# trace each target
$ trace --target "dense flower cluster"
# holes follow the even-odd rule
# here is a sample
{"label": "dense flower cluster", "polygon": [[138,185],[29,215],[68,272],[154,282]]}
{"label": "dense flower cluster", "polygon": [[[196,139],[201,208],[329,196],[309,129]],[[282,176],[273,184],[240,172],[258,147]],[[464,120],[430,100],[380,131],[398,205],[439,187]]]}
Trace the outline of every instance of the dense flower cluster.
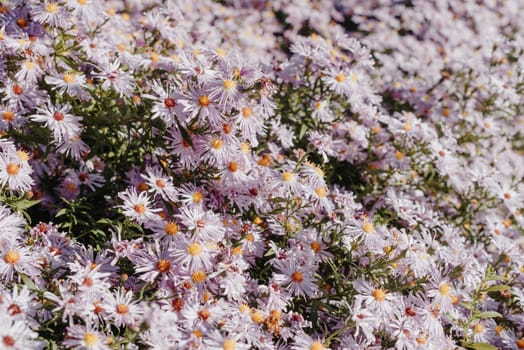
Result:
{"label": "dense flower cluster", "polygon": [[0,349],[279,349],[302,350],[343,349],[524,349],[524,4],[519,0],[308,1],[182,0],[159,1],[33,0],[0,4]]}

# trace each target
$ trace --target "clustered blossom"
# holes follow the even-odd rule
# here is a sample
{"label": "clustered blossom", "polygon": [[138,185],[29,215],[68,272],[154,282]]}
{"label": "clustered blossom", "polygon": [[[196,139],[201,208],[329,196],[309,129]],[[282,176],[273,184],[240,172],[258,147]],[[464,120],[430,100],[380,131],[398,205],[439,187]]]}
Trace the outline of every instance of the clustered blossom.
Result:
{"label": "clustered blossom", "polygon": [[520,1],[364,1],[352,0],[330,1],[160,1],[30,0],[0,6],[0,349],[271,349],[314,350],[341,349],[524,349],[524,46],[524,4]]}

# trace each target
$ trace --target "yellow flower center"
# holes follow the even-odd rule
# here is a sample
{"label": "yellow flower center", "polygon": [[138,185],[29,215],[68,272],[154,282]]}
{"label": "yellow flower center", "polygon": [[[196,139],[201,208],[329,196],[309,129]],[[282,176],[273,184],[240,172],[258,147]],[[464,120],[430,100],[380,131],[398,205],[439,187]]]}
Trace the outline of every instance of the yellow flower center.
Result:
{"label": "yellow flower center", "polygon": [[482,334],[484,331],[484,326],[480,323],[478,323],[473,326],[473,332],[477,334]]}
{"label": "yellow flower center", "polygon": [[164,230],[167,235],[173,235],[177,234],[177,233],[179,229],[176,223],[171,222],[167,222],[164,228]]}
{"label": "yellow flower center", "polygon": [[195,256],[197,256],[201,254],[203,249],[202,250],[202,246],[199,243],[195,242],[193,243],[192,243],[187,247],[187,251],[190,255]]}
{"label": "yellow flower center", "polygon": [[262,323],[265,319],[265,318],[261,311],[255,310],[254,309],[251,315],[251,319],[255,322],[258,323]]}
{"label": "yellow flower center", "polygon": [[74,83],[75,79],[75,78],[74,74],[66,73],[65,75],[64,73],[63,79],[65,83],[70,84]]}
{"label": "yellow flower center", "polygon": [[45,5],[45,11],[49,13],[56,13],[58,10],[58,6],[54,3],[49,3]]}
{"label": "yellow flower center", "polygon": [[228,79],[227,79],[223,81],[223,87],[227,90],[231,90],[235,88],[236,86],[236,82],[232,80]]}
{"label": "yellow flower center", "polygon": [[236,343],[234,339],[226,339],[223,344],[223,349],[226,350],[235,350],[236,346]]}
{"label": "yellow flower center", "polygon": [[77,3],[83,6],[87,4],[88,0],[77,0]]}
{"label": "yellow flower center", "polygon": [[319,187],[315,189],[315,193],[321,198],[325,198],[327,194],[327,192],[326,188],[322,187]]}
{"label": "yellow flower center", "polygon": [[213,149],[217,149],[217,150],[222,148],[223,142],[221,139],[213,138],[211,141],[211,146]]}
{"label": "yellow flower center", "polygon": [[26,151],[22,150],[18,150],[17,153],[17,155],[21,161],[26,161],[30,159],[29,155]]}
{"label": "yellow flower center", "polygon": [[325,349],[325,348],[322,343],[318,342],[319,341],[315,341],[311,344],[310,349],[311,350],[321,350]]}
{"label": "yellow flower center", "polygon": [[446,297],[450,295],[451,289],[451,287],[445,282],[439,286],[439,292],[441,295]]}
{"label": "yellow flower center", "polygon": [[381,302],[385,300],[386,296],[386,292],[382,289],[375,289],[372,293],[373,298],[378,301]]}
{"label": "yellow flower center", "polygon": [[5,262],[9,264],[13,264],[17,263],[20,259],[20,256],[18,252],[14,250],[7,252],[4,257]]}
{"label": "yellow flower center", "polygon": [[281,177],[284,182],[290,182],[294,179],[294,175],[290,172],[284,172]]}
{"label": "yellow flower center", "polygon": [[375,228],[374,224],[366,219],[365,219],[362,226],[362,230],[367,234],[374,233],[375,229]]}
{"label": "yellow flower center", "polygon": [[404,158],[404,154],[400,151],[397,150],[395,154],[396,159],[400,161],[401,160]]}
{"label": "yellow flower center", "polygon": [[210,102],[209,97],[207,95],[203,95],[199,97],[198,102],[201,107],[205,107],[209,106]]}
{"label": "yellow flower center", "polygon": [[335,76],[335,80],[339,83],[343,83],[344,82],[346,78],[344,74],[342,73],[340,73]]}
{"label": "yellow flower center", "polygon": [[116,308],[117,313],[120,314],[127,314],[129,311],[129,307],[125,304],[118,304]]}
{"label": "yellow flower center", "polygon": [[251,117],[252,113],[252,110],[248,107],[243,107],[242,110],[242,116],[247,119],[247,118]]}
{"label": "yellow flower center", "polygon": [[204,198],[203,194],[197,191],[192,194],[192,198],[193,202],[198,203]]}
{"label": "yellow flower center", "polygon": [[89,332],[86,332],[83,338],[84,343],[88,346],[93,346],[99,342],[99,339],[97,335],[93,333]]}
{"label": "yellow flower center", "polygon": [[194,282],[199,283],[201,283],[205,281],[206,280],[206,276],[204,272],[200,270],[195,270],[197,271],[193,272],[191,276]]}

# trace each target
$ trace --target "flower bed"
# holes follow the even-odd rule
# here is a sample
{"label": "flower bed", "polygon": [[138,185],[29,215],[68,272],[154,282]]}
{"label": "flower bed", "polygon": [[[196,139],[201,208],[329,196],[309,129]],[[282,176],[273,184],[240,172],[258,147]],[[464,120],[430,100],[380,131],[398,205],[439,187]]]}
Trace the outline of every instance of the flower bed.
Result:
{"label": "flower bed", "polygon": [[0,7],[0,333],[1,349],[353,349],[524,349],[524,28],[523,1],[299,1],[157,1],[34,0],[8,2]]}

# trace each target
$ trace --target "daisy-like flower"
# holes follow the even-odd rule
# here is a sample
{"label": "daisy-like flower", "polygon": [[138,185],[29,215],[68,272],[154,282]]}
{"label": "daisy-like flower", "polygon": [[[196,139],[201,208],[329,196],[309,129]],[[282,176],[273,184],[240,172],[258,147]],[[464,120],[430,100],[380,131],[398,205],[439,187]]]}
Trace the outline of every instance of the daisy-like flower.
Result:
{"label": "daisy-like flower", "polygon": [[184,105],[185,105],[184,112],[189,113],[192,119],[198,116],[198,117],[203,118],[208,121],[211,125],[215,127],[222,124],[224,122],[224,118],[217,105],[214,99],[210,98],[205,91],[201,89],[196,90],[191,92],[190,99],[183,101]]}
{"label": "daisy-like flower", "polygon": [[57,152],[64,154],[77,160],[80,160],[88,154],[89,154],[90,150],[89,146],[84,142],[81,139],[79,135],[74,135],[73,137],[67,138],[61,143],[57,144]]}
{"label": "daisy-like flower", "polygon": [[34,84],[38,81],[38,79],[42,76],[44,72],[37,62],[31,59],[26,59],[21,63],[20,70],[16,73],[15,78],[19,81],[29,85]]}
{"label": "daisy-like flower", "polygon": [[224,76],[211,80],[206,86],[205,90],[209,97],[218,101],[218,104],[227,112],[233,107],[235,106],[240,99],[241,95],[238,85],[238,81],[232,76]]}
{"label": "daisy-like flower", "polygon": [[7,185],[10,189],[17,191],[26,191],[30,189],[34,181],[31,177],[32,169],[28,162],[29,158],[28,154],[22,151],[17,151],[16,153],[10,152],[4,152],[0,153],[0,183],[3,187]]}
{"label": "daisy-like flower", "polygon": [[297,334],[294,338],[294,343],[291,348],[293,350],[329,350],[329,348],[324,345],[324,340],[321,338],[316,337],[316,338],[311,337],[310,335],[304,332],[300,332],[300,334]]}
{"label": "daisy-like flower", "polygon": [[147,282],[152,282],[160,276],[161,283],[166,283],[166,281],[177,281],[176,273],[178,269],[178,266],[175,260],[170,246],[163,241],[161,242],[155,241],[155,243],[148,245],[146,249],[141,250],[128,258],[134,263],[136,273],[139,274],[139,278]]}
{"label": "daisy-like flower", "polygon": [[207,270],[211,268],[212,264],[211,256],[207,245],[198,241],[193,241],[188,239],[180,238],[176,243],[173,254],[177,262],[190,270],[198,269],[202,269]]}
{"label": "daisy-like flower", "polygon": [[338,94],[344,94],[348,92],[350,86],[349,83],[351,78],[349,74],[344,71],[340,71],[332,70],[327,72],[326,71],[322,79],[322,80],[330,90],[334,90]]}
{"label": "daisy-like flower", "polygon": [[[206,345],[206,349],[215,350],[246,350],[251,347],[243,341],[242,343],[240,334],[223,335],[219,331],[215,330],[209,334],[204,338],[204,344]],[[320,349],[313,349],[316,350],[322,350]]]}
{"label": "daisy-like flower", "polygon": [[300,180],[300,175],[289,169],[285,169],[284,171],[280,172],[275,172],[272,179],[271,184],[274,190],[285,195],[289,192],[295,195],[299,195],[303,190],[303,186]]}
{"label": "daisy-like flower", "polygon": [[117,327],[124,326],[129,326],[140,325],[143,311],[137,302],[133,301],[133,293],[130,291],[126,291],[120,288],[115,294],[111,293],[107,293],[104,297],[103,307],[109,317]]}
{"label": "daisy-like flower", "polygon": [[71,14],[76,17],[80,19],[85,21],[98,23],[103,20],[107,17],[102,10],[100,3],[95,0],[69,0],[67,3],[67,7],[71,10]]}
{"label": "daisy-like flower", "polygon": [[73,97],[77,97],[83,101],[87,101],[91,98],[89,94],[83,89],[87,89],[86,77],[82,73],[70,71],[65,73],[59,73],[55,72],[54,74],[46,76],[45,78],[45,82],[53,86],[53,89],[58,90],[61,95],[65,93]]}
{"label": "daisy-like flower", "polygon": [[149,221],[155,220],[157,217],[157,213],[162,209],[157,209],[151,208],[152,203],[148,196],[147,192],[140,192],[139,195],[134,187],[129,187],[126,191],[118,193],[118,197],[123,201],[122,205],[116,206],[123,209],[125,215],[135,220],[140,223],[145,223]]}
{"label": "daisy-like flower", "polygon": [[8,240],[13,241],[20,239],[20,235],[22,234],[24,226],[26,223],[22,216],[18,213],[12,213],[10,209],[3,205],[0,205],[0,241]]}
{"label": "daisy-like flower", "polygon": [[95,172],[90,172],[88,168],[83,164],[78,170],[72,170],[68,171],[67,177],[69,177],[77,179],[79,184],[88,187],[91,191],[95,191],[96,189],[100,187],[104,184],[105,180],[103,176]]}
{"label": "daisy-like flower", "polygon": [[40,269],[38,265],[38,261],[34,253],[30,251],[29,247],[20,245],[15,242],[3,241],[0,246],[0,275],[5,282],[13,281],[15,274],[19,272],[24,274],[32,278],[36,278],[40,273]]}
{"label": "daisy-like flower", "polygon": [[158,167],[152,168],[147,166],[146,170],[146,174],[142,176],[146,182],[149,187],[149,191],[158,194],[165,200],[176,201],[177,197],[177,191],[171,179],[164,174],[162,170]]}
{"label": "daisy-like flower", "polygon": [[79,266],[79,264],[75,264],[71,263],[70,265],[78,265],[71,267],[72,270],[76,270],[76,273],[71,276],[71,281],[75,283],[78,287],[78,290],[82,292],[84,295],[90,299],[97,298],[101,298],[107,291],[110,286],[108,279],[111,273],[100,271],[100,268],[98,267],[93,268],[92,265],[84,266]]}
{"label": "daisy-like flower", "polygon": [[433,304],[439,306],[439,310],[444,313],[449,313],[453,312],[454,308],[454,304],[457,300],[457,294],[454,289],[452,285],[446,280],[441,278],[440,281],[433,281],[430,287],[428,287],[426,292],[428,296],[433,298]]}
{"label": "daisy-like flower", "polygon": [[0,331],[0,349],[4,350],[17,349],[15,350],[24,349],[42,349],[45,347],[45,343],[41,341],[37,341],[38,334],[30,329],[27,325],[25,321],[8,320],[4,318],[2,321],[3,325]]}
{"label": "daisy-like flower", "polygon": [[258,144],[257,135],[262,134],[265,130],[263,123],[263,119],[261,116],[261,109],[257,106],[253,107],[253,106],[244,105],[240,110],[234,121],[238,124],[241,134],[242,132],[242,139],[245,140],[250,141],[253,147],[256,147]]}
{"label": "daisy-like flower", "polygon": [[168,85],[166,89],[159,82],[153,82],[151,87],[154,93],[155,94],[144,94],[143,97],[153,101],[153,105],[151,109],[152,114],[151,119],[161,118],[168,126],[173,125],[177,119],[181,124],[185,124],[187,118],[185,117],[184,108],[182,102],[185,97],[176,91],[176,87],[173,85]]}
{"label": "daisy-like flower", "polygon": [[312,117],[319,120],[319,121],[328,123],[333,121],[335,117],[334,116],[329,106],[329,101],[324,100],[320,100],[313,103],[313,110]]}
{"label": "daisy-like flower", "polygon": [[100,72],[93,74],[93,76],[103,80],[102,89],[107,90],[113,87],[121,96],[125,96],[130,97],[133,93],[134,86],[134,82],[132,76],[128,73],[120,69],[120,61],[117,59],[111,62],[107,58],[100,66]]}
{"label": "daisy-like flower", "polygon": [[69,14],[62,5],[56,1],[52,0],[39,4],[35,4],[32,9],[31,16],[32,20],[39,23],[48,25],[54,27],[66,28],[70,23],[69,18]]}
{"label": "daisy-like flower", "polygon": [[71,106],[70,104],[59,105],[61,104],[53,105],[49,100],[46,108],[36,108],[40,114],[31,115],[31,120],[38,122],[44,123],[51,131],[55,140],[60,143],[81,133],[81,117],[70,114]]}
{"label": "daisy-like flower", "polygon": [[364,280],[356,280],[353,284],[356,291],[361,294],[356,296],[356,302],[361,300],[369,311],[376,314],[376,316],[382,319],[388,319],[394,316],[398,311],[398,298],[387,290],[383,288],[375,286]]}
{"label": "daisy-like flower", "polygon": [[62,343],[72,349],[85,350],[110,350],[110,348],[107,344],[107,339],[106,335],[95,330],[91,326],[72,325],[67,328],[67,335]]}
{"label": "daisy-like flower", "polygon": [[8,80],[4,87],[0,88],[0,92],[5,96],[2,99],[2,101],[7,103],[8,107],[15,109],[19,109],[24,107],[31,108],[35,107],[43,103],[46,97],[46,93],[42,90],[38,90],[36,85],[32,85],[27,83],[20,83],[12,80]]}
{"label": "daisy-like flower", "polygon": [[274,280],[280,285],[288,290],[291,295],[296,296],[301,296],[305,298],[315,296],[318,291],[318,288],[313,277],[314,270],[313,266],[301,266],[294,258],[288,259],[276,260],[274,264],[275,268],[280,272],[275,274],[274,275]]}
{"label": "daisy-like flower", "polygon": [[219,216],[210,211],[206,211],[202,208],[198,207],[184,207],[180,209],[180,214],[177,216],[182,224],[186,227],[189,232],[192,232],[194,238],[203,241],[216,242],[222,240],[225,234],[225,230]]}

